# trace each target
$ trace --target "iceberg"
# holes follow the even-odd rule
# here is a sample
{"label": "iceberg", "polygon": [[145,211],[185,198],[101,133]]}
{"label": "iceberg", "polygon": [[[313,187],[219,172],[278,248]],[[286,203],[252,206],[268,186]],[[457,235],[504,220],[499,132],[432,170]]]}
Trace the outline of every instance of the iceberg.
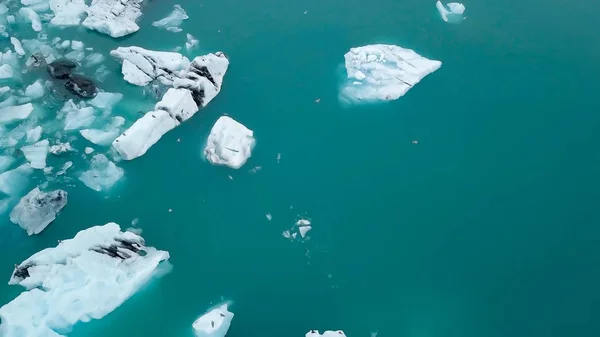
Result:
{"label": "iceberg", "polygon": [[83,16],[86,12],[88,8],[84,0],[49,0],[49,6],[54,14],[54,16],[49,23],[56,26],[76,26],[80,25]]}
{"label": "iceberg", "polygon": [[14,37],[10,37],[10,41],[14,48],[17,55],[21,56],[25,55],[25,52],[20,41],[16,38]]}
{"label": "iceberg", "polygon": [[124,80],[134,85],[140,86],[144,86],[151,82],[153,78],[149,76],[133,64],[129,60],[125,59],[122,65],[122,72]]}
{"label": "iceberg", "polygon": [[465,10],[465,6],[461,3],[454,3],[456,2],[448,3],[445,7],[440,0],[436,2],[436,7],[440,15],[445,22],[453,23],[457,23],[466,18],[463,15]]}
{"label": "iceberg", "polygon": [[95,120],[94,112],[94,108],[85,106],[81,107],[77,106],[72,100],[66,101],[60,113],[66,113],[64,130],[66,131],[73,130],[88,126]]}
{"label": "iceberg", "polygon": [[41,138],[43,130],[42,126],[37,126],[34,128],[26,131],[26,143],[34,143],[38,142]]}
{"label": "iceberg", "polygon": [[63,190],[55,190],[47,193],[43,192],[37,187],[36,187],[20,200],[18,204],[13,209],[10,214],[10,221],[27,231],[28,235],[38,234],[46,228],[49,224],[55,220],[57,215],[67,204],[67,193]]}
{"label": "iceberg", "polygon": [[228,310],[228,304],[224,304],[207,312],[194,321],[192,326],[197,337],[224,337],[227,333],[231,324],[234,314]]}
{"label": "iceberg", "polygon": [[120,132],[120,127],[124,124],[125,120],[123,117],[118,116],[112,118],[112,122],[106,130],[88,129],[81,130],[80,133],[84,138],[93,143],[97,145],[105,146],[109,145],[119,136]]}
{"label": "iceberg", "polygon": [[166,17],[158,21],[153,22],[152,26],[166,29],[172,32],[180,32],[183,30],[179,26],[183,21],[188,19],[189,17],[183,8],[179,5],[174,5],[174,10]]}
{"label": "iceberg", "polygon": [[185,71],[181,72],[180,77],[174,80],[173,85],[174,88],[184,88],[190,90],[198,107],[200,108],[204,107],[213,99],[217,96],[220,91],[224,77],[229,65],[229,61],[225,54],[221,52],[216,52],[194,58]]}
{"label": "iceberg", "polygon": [[440,68],[442,63],[440,61],[430,60],[418,54],[412,50],[393,45],[376,44],[353,48],[344,56],[348,80],[342,85],[340,97],[354,102],[363,101],[395,100],[403,96],[426,76]]}
{"label": "iceberg", "polygon": [[14,73],[13,68],[8,64],[2,64],[0,67],[0,80],[9,79],[13,77]]}
{"label": "iceberg", "polygon": [[2,173],[4,172],[14,163],[15,159],[14,157],[4,155],[0,155],[0,172]]}
{"label": "iceberg", "polygon": [[[178,75],[180,71],[185,69],[191,62],[179,53],[147,50],[140,47],[133,46],[131,47],[120,47],[110,52],[110,55],[122,63],[127,68],[121,71],[125,74],[131,74],[135,71],[136,76],[130,75],[137,79],[140,73],[143,73],[152,79],[157,79],[169,86]],[[135,80],[130,84],[138,85]],[[126,59],[129,63],[123,63]],[[132,69],[137,68],[138,70]]]}
{"label": "iceberg", "polygon": [[36,143],[32,145],[22,147],[21,150],[26,158],[30,164],[31,168],[38,169],[44,169],[46,166],[46,160],[49,149],[49,141],[46,139]]}
{"label": "iceberg", "polygon": [[130,232],[122,232],[119,225],[114,222],[101,226],[96,226],[80,231],[74,238],[62,241],[55,247],[42,250],[16,266],[9,283],[22,285],[26,290],[9,303],[0,308],[0,335],[4,337],[36,336],[61,337],[60,333],[68,332],[78,322],[86,322],[92,319],[101,319],[116,309],[133,295],[155,275],[162,262],[169,260],[169,252],[146,246],[143,237]]}
{"label": "iceberg", "polygon": [[85,185],[94,190],[100,192],[98,191],[106,190],[113,186],[116,182],[122,178],[124,174],[123,169],[118,167],[103,154],[96,154],[91,161],[89,170],[82,173],[79,178]]}
{"label": "iceberg", "polygon": [[186,48],[188,51],[198,45],[199,41],[192,35],[188,33],[186,36],[186,45],[185,43]]}
{"label": "iceberg", "polygon": [[29,164],[24,164],[16,168],[5,172],[0,175],[0,192],[10,196],[16,196],[22,192],[26,186],[28,182],[28,176],[34,171]]}
{"label": "iceberg", "polygon": [[123,94],[119,93],[99,92],[93,99],[87,102],[89,104],[97,108],[108,111],[111,111],[116,104],[122,100]]}
{"label": "iceberg", "polygon": [[140,7],[143,0],[130,0],[126,1],[120,0],[92,0],[90,7],[87,10],[88,15],[82,23],[83,26],[91,30],[95,30],[99,32],[110,36],[116,38],[122,37],[133,33],[139,30],[139,26],[135,22],[142,14]]}
{"label": "iceberg", "polygon": [[155,109],[167,111],[171,117],[181,123],[181,122],[185,121],[194,115],[199,109],[195,102],[191,90],[180,88],[177,89],[173,88],[169,88],[161,100],[155,105]]}
{"label": "iceberg", "polygon": [[44,87],[41,80],[36,80],[34,83],[26,87],[25,94],[25,96],[27,96],[31,99],[36,99],[40,98],[44,96]]}
{"label": "iceberg", "polygon": [[33,110],[33,106],[30,102],[25,104],[16,106],[9,106],[0,108],[0,124],[7,124],[28,118]]}
{"label": "iceberg", "polygon": [[42,29],[42,24],[40,18],[36,12],[32,9],[28,7],[23,7],[19,9],[19,14],[26,22],[30,22],[33,30],[36,32],[40,32]]}
{"label": "iceberg", "polygon": [[253,132],[240,123],[227,116],[222,116],[216,122],[210,132],[204,152],[207,159],[213,164],[229,166],[234,169],[238,169],[246,163],[247,159],[251,156],[251,152],[255,144],[255,140],[253,136]]}
{"label": "iceberg", "polygon": [[305,334],[305,337],[346,337],[345,333],[342,330],[332,331],[329,330],[324,332],[323,334],[320,334],[318,330],[311,330]]}

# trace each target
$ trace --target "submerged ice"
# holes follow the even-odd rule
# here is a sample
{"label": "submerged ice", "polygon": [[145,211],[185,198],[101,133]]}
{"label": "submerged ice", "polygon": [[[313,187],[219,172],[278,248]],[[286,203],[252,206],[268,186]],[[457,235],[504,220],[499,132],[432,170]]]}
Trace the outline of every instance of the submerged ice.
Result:
{"label": "submerged ice", "polygon": [[224,337],[227,333],[232,321],[234,314],[228,310],[228,304],[224,304],[207,312],[194,321],[193,327],[196,337]]}
{"label": "submerged ice", "polygon": [[436,7],[440,15],[445,22],[453,23],[457,23],[464,19],[464,15],[465,7],[462,3],[454,3],[456,2],[448,3],[445,7],[440,0],[436,2]]}
{"label": "submerged ice", "polygon": [[113,311],[139,290],[155,273],[161,262],[169,259],[169,253],[146,246],[143,238],[131,232],[122,232],[118,224],[110,223],[102,226],[96,226],[81,231],[72,239],[62,241],[55,247],[42,250],[16,266],[9,283],[22,285],[26,290],[9,303],[0,308],[0,335],[4,337],[45,336],[59,337],[61,333],[67,332],[78,322],[86,322],[92,319],[100,319]]}
{"label": "submerged ice", "polygon": [[180,32],[183,30],[179,26],[183,21],[189,18],[185,10],[179,5],[174,5],[174,10],[166,17],[158,21],[152,22],[154,27],[162,28],[172,32]]}

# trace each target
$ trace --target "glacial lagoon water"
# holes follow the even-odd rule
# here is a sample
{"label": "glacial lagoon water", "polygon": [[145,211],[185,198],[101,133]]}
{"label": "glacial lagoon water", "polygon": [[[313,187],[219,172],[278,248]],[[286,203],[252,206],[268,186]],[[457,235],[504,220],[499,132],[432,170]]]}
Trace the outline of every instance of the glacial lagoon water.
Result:
{"label": "glacial lagoon water", "polygon": [[[124,100],[113,112],[147,110],[156,102],[122,80],[120,65],[107,54],[118,46],[135,45],[154,50],[172,50],[185,44],[187,32],[197,37],[200,46],[186,57],[224,51],[231,62],[220,95],[191,119],[163,137],[144,157],[118,164],[126,175],[107,192],[95,192],[76,179],[64,187],[70,199],[56,220],[39,235],[29,237],[4,214],[0,223],[0,303],[10,302],[23,288],[6,285],[15,265],[36,252],[89,227],[113,221],[126,228],[135,220],[148,244],[170,252],[172,271],[151,283],[106,318],[76,325],[69,336],[193,336],[192,321],[211,307],[229,300],[235,316],[227,336],[302,336],[310,329],[343,329],[347,336],[467,337],[492,336],[597,336],[600,331],[600,272],[598,200],[600,196],[597,79],[600,74],[600,29],[597,24],[598,3],[575,4],[556,0],[542,4],[528,0],[515,3],[495,1],[465,2],[467,19],[455,26],[442,21],[432,1],[331,2],[229,1],[187,1],[169,2],[149,1],[139,22],[140,32],[118,40],[80,28],[50,29],[47,34],[81,41],[107,56],[104,64],[111,73],[100,86],[105,91],[123,93]],[[344,54],[352,47],[374,43],[396,44],[442,62],[442,67],[395,102],[343,107],[337,99]],[[239,170],[209,165],[201,153],[213,123],[225,113],[255,131],[256,146],[249,161]],[[151,25],[171,12],[176,3],[191,17],[180,25],[183,31],[176,34]],[[305,240],[288,240],[281,235],[300,218],[310,219],[313,227]],[[87,168],[79,158],[71,169],[74,174]],[[30,187],[42,182],[42,175],[31,176]],[[25,74],[23,84],[31,84],[37,75]],[[35,38],[32,31],[22,31],[20,38]],[[2,39],[2,49],[11,45]]]}

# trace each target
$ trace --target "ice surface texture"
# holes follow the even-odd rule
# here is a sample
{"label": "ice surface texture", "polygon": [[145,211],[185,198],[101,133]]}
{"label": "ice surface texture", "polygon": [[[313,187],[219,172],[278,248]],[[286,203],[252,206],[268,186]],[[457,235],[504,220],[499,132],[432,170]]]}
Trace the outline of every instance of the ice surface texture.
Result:
{"label": "ice surface texture", "polygon": [[91,29],[115,38],[126,36],[139,30],[139,26],[136,24],[136,20],[141,16],[140,6],[143,0],[92,0],[91,6],[87,10],[88,15],[82,24],[86,28]]}
{"label": "ice surface texture", "polygon": [[440,15],[445,22],[453,23],[457,23],[464,19],[463,15],[465,10],[465,6],[461,3],[454,3],[456,2],[448,3],[445,7],[440,0],[436,2],[436,7]]}
{"label": "ice surface texture", "polygon": [[122,71],[125,76],[125,80],[134,85],[144,85],[148,83],[147,78],[156,79],[160,80],[164,85],[171,85],[172,81],[177,77],[180,71],[186,69],[190,63],[188,59],[180,54],[173,52],[152,51],[139,47],[134,46],[130,47],[120,47],[110,52],[110,55],[123,63]]}
{"label": "ice surface texture", "polygon": [[118,167],[103,154],[97,154],[92,158],[89,170],[82,173],[79,178],[85,185],[94,190],[99,191],[106,190],[113,186],[113,185],[124,176],[124,170]]}
{"label": "ice surface texture", "polygon": [[244,165],[249,157],[251,156],[251,152],[255,144],[255,140],[253,137],[253,132],[240,123],[227,116],[222,116],[216,122],[210,132],[204,152],[207,159],[213,164],[222,165],[226,165],[232,168],[237,169]]}
{"label": "ice surface texture", "polygon": [[346,337],[345,333],[342,330],[332,331],[329,330],[324,332],[323,334],[320,334],[318,330],[311,330],[305,334],[305,337]]}
{"label": "ice surface texture", "polygon": [[11,221],[27,231],[28,235],[38,234],[48,226],[51,222],[55,220],[59,211],[67,205],[67,192],[61,190],[57,190],[46,193],[36,187],[20,200],[18,204],[13,209],[10,214]]}
{"label": "ice surface texture", "polygon": [[145,246],[143,238],[131,232],[121,232],[119,225],[114,222],[80,231],[73,239],[61,241],[56,247],[45,249],[35,254],[16,267],[8,284],[19,284],[27,289],[11,302],[0,308],[0,337],[39,337],[56,336],[69,331],[74,324],[102,318],[117,308],[148,282],[161,262],[169,259],[169,253]]}
{"label": "ice surface texture", "polygon": [[224,337],[227,333],[234,315],[232,312],[228,311],[228,304],[224,304],[209,311],[198,318],[193,324],[194,331],[197,337]]}
{"label": "ice surface texture", "polygon": [[341,87],[341,98],[352,102],[367,101],[395,100],[404,95],[423,78],[441,67],[441,62],[424,58],[412,50],[393,45],[376,44],[353,48],[345,55],[345,65],[347,72],[347,80]]}

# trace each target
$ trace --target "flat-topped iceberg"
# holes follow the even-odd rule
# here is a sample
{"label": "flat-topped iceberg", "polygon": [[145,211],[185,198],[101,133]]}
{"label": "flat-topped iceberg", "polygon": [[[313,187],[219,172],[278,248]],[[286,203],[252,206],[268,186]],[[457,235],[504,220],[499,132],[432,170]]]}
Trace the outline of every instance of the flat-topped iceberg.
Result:
{"label": "flat-topped iceberg", "polygon": [[49,149],[49,140],[45,139],[34,144],[22,147],[21,150],[26,158],[30,164],[31,168],[38,169],[44,169],[46,166],[46,160]]}
{"label": "flat-topped iceberg", "polygon": [[[179,53],[147,50],[140,47],[133,46],[131,47],[120,47],[110,52],[110,55],[123,63],[123,67],[122,71],[125,76],[125,80],[134,85],[144,85],[148,83],[147,78],[142,76],[142,73],[153,80],[157,79],[166,85],[171,85],[172,81],[177,78],[180,71],[186,69],[190,63],[188,59]],[[123,62],[127,59],[128,63]]]}
{"label": "flat-topped iceberg", "polygon": [[164,135],[184,121],[190,118],[200,109],[206,106],[220,92],[224,76],[228,68],[229,62],[225,54],[219,52],[197,57],[190,63],[186,69],[177,73],[177,77],[173,77],[173,87],[168,90],[160,101],[155,106],[154,110],[149,112],[139,119],[128,129],[119,136],[112,144],[113,148],[120,154],[123,159],[132,160],[142,155]]}
{"label": "flat-topped iceberg", "polygon": [[251,152],[255,144],[255,140],[253,136],[253,131],[247,128],[242,124],[227,116],[221,116],[214,125],[208,137],[204,153],[207,159],[213,164],[226,165],[232,168],[237,169],[244,165],[249,157],[251,156]]}
{"label": "flat-topped iceberg", "polygon": [[20,194],[24,189],[27,185],[29,176],[34,171],[28,163],[20,166],[11,170],[9,170],[0,174],[0,192],[10,196],[16,196]]}
{"label": "flat-topped iceberg", "polygon": [[311,330],[305,334],[305,337],[346,337],[345,333],[341,330],[334,331],[328,330],[323,332],[325,333],[321,334],[320,334],[318,330]]}
{"label": "flat-topped iceberg", "polygon": [[62,241],[55,247],[42,250],[16,266],[8,284],[19,284],[27,289],[12,301],[0,308],[0,335],[4,337],[40,336],[52,336],[57,337],[67,332],[78,322],[86,322],[92,319],[100,319],[112,312],[133,295],[152,278],[160,263],[169,259],[169,253],[146,246],[143,238],[131,232],[122,232],[118,224],[110,223],[103,226],[96,226],[81,231],[72,239]]}
{"label": "flat-topped iceberg", "polygon": [[34,109],[32,103],[27,103],[22,105],[1,107],[0,110],[0,124],[6,124],[21,120],[28,118],[31,113]]}
{"label": "flat-topped iceberg", "polygon": [[43,192],[37,187],[36,187],[20,200],[18,204],[13,209],[10,214],[10,221],[18,225],[22,228],[27,231],[28,235],[38,234],[46,228],[49,224],[55,220],[57,215],[61,209],[65,207],[67,203],[67,192],[60,190],[55,190],[47,193]]}
{"label": "flat-topped iceberg", "polygon": [[193,324],[193,327],[196,337],[224,337],[227,333],[234,315],[232,312],[228,311],[228,304],[224,304],[209,311],[198,318]]}
{"label": "flat-topped iceberg", "polygon": [[454,3],[456,2],[448,3],[445,7],[440,0],[436,2],[436,7],[440,15],[445,22],[453,23],[457,23],[461,21],[465,18],[464,16],[465,6],[461,3]]}
{"label": "flat-topped iceberg", "polygon": [[393,45],[376,44],[353,48],[345,55],[345,65],[347,72],[347,81],[342,85],[340,98],[354,102],[363,101],[395,100],[403,96],[426,76],[440,68],[442,63],[440,61],[430,60],[418,54],[412,50]]}
{"label": "flat-topped iceberg", "polygon": [[122,37],[133,33],[139,30],[139,26],[135,22],[142,14],[140,7],[143,0],[93,0],[90,6],[87,10],[88,15],[83,22],[82,25],[88,29],[95,30],[101,33],[106,34],[114,38]]}

